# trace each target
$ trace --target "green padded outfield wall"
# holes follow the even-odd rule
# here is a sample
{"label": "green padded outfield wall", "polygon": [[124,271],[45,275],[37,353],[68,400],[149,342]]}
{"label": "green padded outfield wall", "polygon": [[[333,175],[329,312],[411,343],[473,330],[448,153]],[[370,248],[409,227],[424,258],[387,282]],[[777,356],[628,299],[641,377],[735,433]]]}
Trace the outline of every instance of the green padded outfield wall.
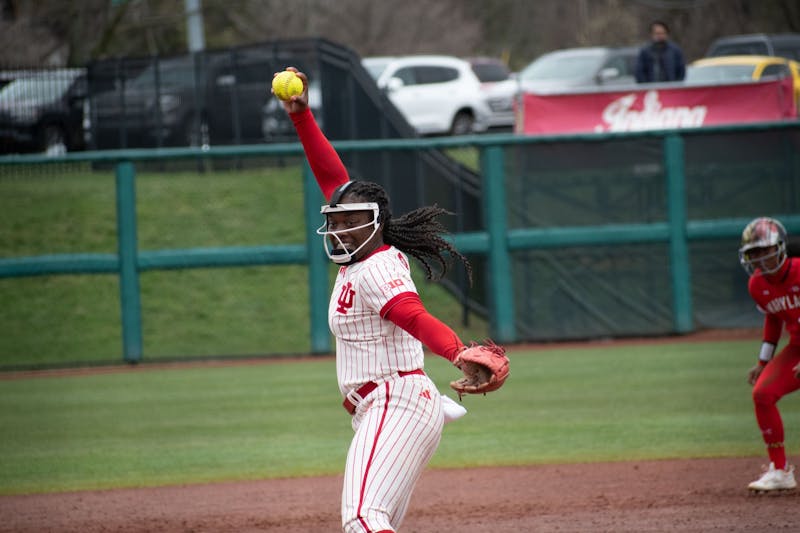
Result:
{"label": "green padded outfield wall", "polygon": [[[667,334],[674,332],[669,242],[640,243],[613,245],[588,245],[515,251],[512,256],[517,336],[519,340],[546,340]],[[667,189],[662,138],[612,138],[599,142],[569,140],[507,147],[506,172],[509,229],[656,223],[668,221]],[[795,129],[684,134],[685,207],[688,224],[717,219],[735,219],[800,214],[800,132]],[[761,318],[746,292],[747,277],[737,262],[738,238],[728,236],[723,238],[689,239],[689,252],[693,329],[759,326]]]}

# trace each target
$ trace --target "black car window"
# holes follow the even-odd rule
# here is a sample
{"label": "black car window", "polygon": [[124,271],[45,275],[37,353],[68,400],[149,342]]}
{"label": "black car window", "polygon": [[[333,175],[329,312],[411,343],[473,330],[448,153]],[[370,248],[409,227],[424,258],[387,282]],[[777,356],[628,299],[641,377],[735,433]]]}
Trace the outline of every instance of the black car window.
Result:
{"label": "black car window", "polygon": [[629,53],[622,56],[625,63],[626,74],[630,75],[634,75],[637,59],[637,53]]}
{"label": "black car window", "polygon": [[503,81],[509,78],[509,71],[503,64],[497,63],[475,63],[471,65],[473,71],[481,82],[494,82]]}
{"label": "black car window", "polygon": [[618,71],[620,76],[627,75],[628,73],[628,68],[627,63],[624,57],[620,56],[616,56],[608,59],[602,68],[616,68]]}
{"label": "black car window", "polygon": [[598,71],[598,64],[604,59],[596,53],[576,54],[555,52],[542,55],[522,70],[519,76],[522,80],[538,81],[547,80],[577,80],[583,78],[586,74]]}
{"label": "black car window", "polygon": [[160,61],[154,65],[152,64],[145,69],[135,78],[129,82],[129,87],[139,89],[154,89],[157,83],[162,87],[177,87],[190,85],[194,83],[195,69],[193,64],[189,61],[183,59],[181,60],[168,60]]}
{"label": "black car window", "polygon": [[234,72],[234,68],[232,64],[225,62],[227,63],[216,65],[213,67],[208,67],[208,74],[214,77],[227,76],[231,76]]}
{"label": "black car window", "polygon": [[714,56],[739,55],[769,55],[769,51],[766,43],[762,42],[746,42],[744,43],[733,43],[721,45],[714,49],[711,55]]}
{"label": "black car window", "polygon": [[415,68],[416,77],[419,84],[425,84],[442,83],[452,81],[458,79],[458,70],[454,68],[434,66],[420,66]]}
{"label": "black car window", "polygon": [[278,70],[268,63],[245,62],[237,63],[237,64],[231,68],[231,73],[235,74],[235,81],[240,84],[263,83],[267,81],[271,81],[273,72]]}
{"label": "black car window", "polygon": [[77,79],[75,81],[69,89],[68,94],[69,98],[85,98],[87,95],[87,80],[84,74]]}
{"label": "black car window", "polygon": [[412,85],[416,85],[418,83],[416,78],[415,71],[414,67],[405,67],[397,70],[393,76],[402,80],[404,85],[408,86]]}
{"label": "black car window", "polygon": [[777,44],[775,46],[775,54],[776,56],[788,58],[800,61],[800,41],[793,46],[789,45]]}
{"label": "black car window", "polygon": [[769,76],[777,76],[784,77],[790,75],[789,70],[787,66],[782,64],[773,64],[765,67],[762,73],[762,77]]}

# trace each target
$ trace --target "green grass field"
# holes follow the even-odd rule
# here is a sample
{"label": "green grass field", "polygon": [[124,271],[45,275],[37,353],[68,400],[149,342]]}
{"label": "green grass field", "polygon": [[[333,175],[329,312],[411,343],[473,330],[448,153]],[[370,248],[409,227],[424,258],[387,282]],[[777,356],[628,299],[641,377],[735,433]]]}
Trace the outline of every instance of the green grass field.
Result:
{"label": "green grass field", "polygon": [[[306,268],[297,266],[232,268],[148,272],[141,275],[145,363],[120,372],[16,377],[0,372],[0,495],[341,473],[352,432],[348,415],[341,409],[333,359],[267,362],[255,365],[153,367],[146,363],[172,359],[257,354],[303,354],[309,349]],[[758,346],[756,341],[563,348],[512,352],[512,377],[499,393],[464,399],[470,414],[446,428],[433,468],[722,456],[749,456],[763,454],[745,378]],[[140,250],[304,242],[299,167],[276,165],[213,173],[142,171],[137,176],[138,237]],[[69,275],[0,280],[0,369],[121,363],[119,300],[115,275]],[[0,257],[82,252],[115,253],[114,173],[72,164],[56,168],[4,168],[0,183]],[[487,322],[471,314],[469,325],[461,325],[461,308],[445,290],[418,277],[417,283],[427,307],[468,341],[488,335]],[[430,356],[427,370],[443,392],[458,373],[444,359]],[[789,451],[797,448],[797,400],[791,396],[783,401]]]}
{"label": "green grass field", "polygon": [[[340,473],[352,431],[336,387],[334,360],[328,359],[278,362],[247,366],[150,368],[144,365],[120,373],[22,378],[0,380],[0,494],[11,494],[301,476]],[[465,398],[467,416],[447,426],[432,468],[498,465],[760,455],[763,451],[744,374],[754,361],[757,341],[721,342],[591,346],[511,352],[512,374],[504,388],[491,395]],[[800,444],[798,399],[789,395],[782,403],[789,452],[794,453]],[[427,370],[443,393],[457,372],[442,358],[427,356]]]}

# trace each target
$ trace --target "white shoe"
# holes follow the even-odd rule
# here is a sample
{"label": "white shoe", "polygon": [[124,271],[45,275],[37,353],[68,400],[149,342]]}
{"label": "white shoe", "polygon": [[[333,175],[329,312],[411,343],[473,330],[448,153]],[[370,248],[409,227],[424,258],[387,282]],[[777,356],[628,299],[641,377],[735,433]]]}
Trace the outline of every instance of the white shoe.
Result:
{"label": "white shoe", "polygon": [[787,469],[776,469],[771,461],[768,468],[758,480],[751,482],[748,486],[748,490],[759,491],[768,491],[794,489],[797,485],[794,475],[794,467],[787,465]]}

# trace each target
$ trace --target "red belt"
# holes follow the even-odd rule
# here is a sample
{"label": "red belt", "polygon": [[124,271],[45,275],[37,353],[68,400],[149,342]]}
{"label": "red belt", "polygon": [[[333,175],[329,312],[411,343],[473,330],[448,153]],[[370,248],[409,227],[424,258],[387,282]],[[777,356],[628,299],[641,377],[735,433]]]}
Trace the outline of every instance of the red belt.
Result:
{"label": "red belt", "polygon": [[[374,382],[367,382],[355,391],[354,395],[358,396],[360,401],[377,388],[378,384]],[[350,394],[348,394],[343,401],[343,407],[347,410],[349,414],[353,415],[355,412],[357,404],[350,399]],[[410,375],[424,375],[424,371],[420,369],[409,371],[399,371],[397,376],[402,377]]]}

